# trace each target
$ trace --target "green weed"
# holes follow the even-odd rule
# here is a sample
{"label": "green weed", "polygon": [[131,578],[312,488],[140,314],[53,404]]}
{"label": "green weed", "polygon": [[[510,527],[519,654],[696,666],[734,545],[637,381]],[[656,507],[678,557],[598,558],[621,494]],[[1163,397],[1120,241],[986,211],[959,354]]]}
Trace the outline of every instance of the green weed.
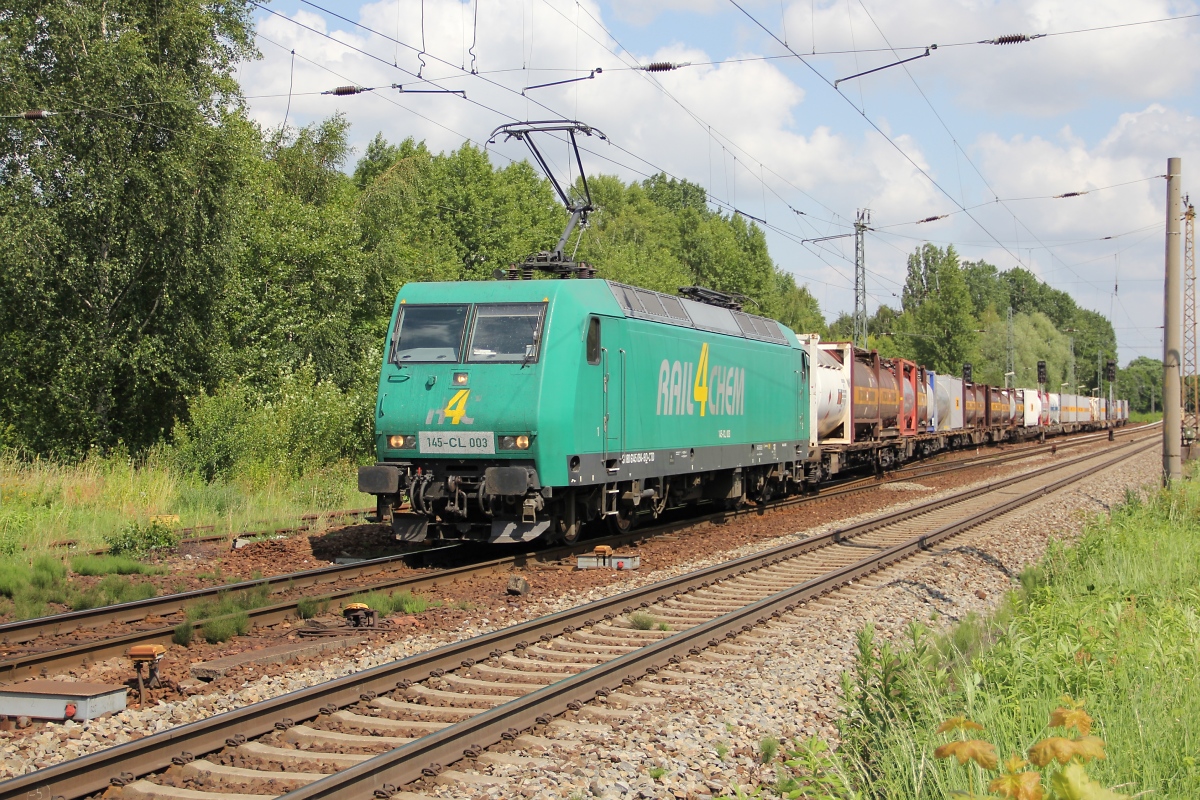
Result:
{"label": "green weed", "polygon": [[648,771],[649,777],[653,780],[659,780],[666,774],[667,770],[664,768],[655,766],[657,767],[651,767]]}
{"label": "green weed", "polygon": [[766,764],[774,760],[779,751],[780,743],[776,738],[768,736],[761,740],[759,746],[760,757],[761,763]]}
{"label": "green weed", "polygon": [[373,592],[355,596],[350,598],[347,603],[356,602],[365,604],[383,616],[393,613],[416,614],[425,613],[429,608],[441,606],[443,601],[431,599],[406,590],[390,594],[379,592]]}
{"label": "green weed", "polygon": [[304,597],[297,600],[297,613],[300,619],[308,620],[326,612],[331,601],[327,598],[314,598]]}
{"label": "green weed", "polygon": [[714,749],[719,760],[724,761],[727,757],[729,753],[729,745],[724,742],[717,742]]}
{"label": "green weed", "polygon": [[172,640],[175,644],[186,647],[190,645],[194,637],[194,628],[193,624],[190,620],[186,620],[174,628]]}
{"label": "green weed", "polygon": [[213,644],[224,642],[236,635],[244,635],[250,630],[250,621],[247,613],[243,611],[229,615],[205,620],[202,630],[202,634],[206,642]]}
{"label": "green weed", "polygon": [[138,574],[153,575],[166,573],[165,569],[146,564],[129,557],[109,555],[94,555],[86,554],[72,557],[70,561],[71,572],[83,576],[100,576],[114,574],[125,575]]}
{"label": "green weed", "polygon": [[270,589],[266,586],[256,586],[246,590],[237,592],[220,592],[214,600],[204,601],[187,609],[187,618],[193,621],[212,618],[252,610],[269,604],[271,600]]}
{"label": "green weed", "polygon": [[633,628],[639,630],[650,630],[656,625],[657,621],[653,616],[644,611],[636,611],[628,615],[628,621]]}

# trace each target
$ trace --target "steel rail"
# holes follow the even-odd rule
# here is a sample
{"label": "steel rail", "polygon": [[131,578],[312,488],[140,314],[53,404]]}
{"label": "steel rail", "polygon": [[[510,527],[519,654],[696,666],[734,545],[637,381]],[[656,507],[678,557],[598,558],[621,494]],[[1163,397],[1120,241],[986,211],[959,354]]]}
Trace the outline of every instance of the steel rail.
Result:
{"label": "steel rail", "polygon": [[[0,625],[0,644],[24,643],[42,635],[63,635],[81,628],[142,621],[151,616],[163,616],[184,611],[187,607],[219,596],[245,592],[265,585],[280,590],[309,587],[382,571],[404,559],[458,550],[454,547],[400,554],[350,565],[338,565],[76,612],[9,623]],[[755,507],[719,512],[637,529],[631,532],[540,551],[529,551],[415,576],[408,575],[381,582],[321,592],[320,598],[335,601],[374,591],[425,591],[465,578],[508,571],[533,563],[555,562],[588,551],[601,544],[620,546],[707,523],[721,524],[735,518],[758,514],[765,510],[778,511],[813,502],[828,501],[913,477],[893,475],[882,481],[871,478],[848,482],[815,495],[796,496],[772,501],[764,510]],[[170,644],[174,638],[174,625],[164,625],[40,652],[25,653],[0,661],[0,679],[10,681],[91,666],[93,662],[123,654],[130,646],[141,644]],[[252,627],[275,625],[297,619],[297,599],[246,610]],[[1031,451],[991,454],[972,459],[971,467],[1037,455]],[[940,471],[952,471],[962,467],[962,462],[956,462]],[[203,620],[192,623],[195,631],[203,631]]]}
{"label": "steel rail", "polygon": [[[533,620],[290,693],[85,756],[0,783],[0,800],[27,800],[27,796],[73,800],[101,790],[132,767],[139,776],[165,769],[178,757],[186,761],[233,743],[270,732],[278,721],[313,718],[325,709],[340,708],[428,677],[436,670],[451,671],[469,660],[481,661],[498,653],[527,645],[530,640],[562,634],[567,627],[594,624],[598,619],[630,613],[644,603],[701,587],[769,565],[776,561],[849,539],[870,531],[1027,480],[1110,454],[1112,450],[1083,455],[1025,474],[776,547]],[[1141,440],[1119,446],[1120,454],[1077,476],[1070,476],[1050,486],[1064,485],[1157,445],[1157,440],[1144,445]],[[662,640],[666,642],[679,641],[690,629]],[[562,683],[578,688],[577,677]],[[418,750],[405,750],[422,740],[400,748],[411,755]],[[374,763],[392,754],[384,754],[363,765]],[[609,677],[611,671],[587,673]],[[1035,493],[1043,494],[1051,490],[1041,486]],[[338,774],[359,774],[356,768]],[[511,702],[499,708],[517,709]],[[624,657],[613,663],[628,664]],[[444,735],[437,735],[445,747]],[[496,716],[487,711],[487,720]],[[317,783],[327,786],[327,778]]]}

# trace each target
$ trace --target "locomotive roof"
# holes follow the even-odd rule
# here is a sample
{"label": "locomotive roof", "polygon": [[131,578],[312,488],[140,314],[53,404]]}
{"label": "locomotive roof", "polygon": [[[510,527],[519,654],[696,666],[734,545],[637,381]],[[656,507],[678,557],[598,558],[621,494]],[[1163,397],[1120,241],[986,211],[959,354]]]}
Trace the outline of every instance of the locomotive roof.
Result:
{"label": "locomotive roof", "polygon": [[710,332],[784,345],[793,344],[784,326],[769,318],[702,303],[685,298],[601,279],[587,280],[483,281],[408,283],[400,291],[399,302],[443,303],[466,302],[529,302],[566,294],[600,312]]}

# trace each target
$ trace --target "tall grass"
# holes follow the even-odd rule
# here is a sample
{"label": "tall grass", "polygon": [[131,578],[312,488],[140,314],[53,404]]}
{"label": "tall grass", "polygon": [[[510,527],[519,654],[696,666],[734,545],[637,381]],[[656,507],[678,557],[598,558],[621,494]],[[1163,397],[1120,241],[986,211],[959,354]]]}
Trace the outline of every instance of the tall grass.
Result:
{"label": "tall grass", "polygon": [[842,725],[844,759],[866,797],[947,798],[953,789],[985,786],[978,767],[932,760],[931,753],[942,741],[934,732],[940,721],[963,714],[986,728],[981,737],[995,743],[1001,758],[1024,751],[1048,733],[1047,720],[1063,694],[1086,700],[1088,710],[1099,721],[1094,733],[1107,742],[1108,759],[1087,765],[1090,773],[1105,786],[1124,785],[1123,793],[1148,792],[1156,798],[1200,798],[1200,615],[1200,485],[1189,481],[1142,504],[1132,495],[1106,521],[1094,523],[1074,547],[1052,546],[1040,568],[1023,575],[1022,588],[993,620],[973,622],[971,632],[938,637],[914,625],[907,647],[894,648],[875,640],[869,628],[860,636],[857,672],[846,680],[847,715]]}
{"label": "tall grass", "polygon": [[300,515],[364,505],[356,486],[353,463],[322,467],[297,480],[266,476],[242,476],[209,483],[199,476],[181,471],[176,464],[158,452],[137,464],[126,456],[93,457],[77,464],[64,464],[38,459],[24,459],[10,451],[0,453],[0,561],[28,553],[49,551],[54,542],[74,541],[79,549],[99,549],[132,523],[146,526],[154,515],[178,515],[180,527],[213,526],[215,533],[234,533],[295,524]]}
{"label": "tall grass", "polygon": [[0,559],[46,550],[56,541],[75,540],[82,549],[98,548],[133,524],[143,529],[154,515],[179,515],[179,527],[214,526],[216,532],[241,532],[293,523],[302,514],[363,505],[355,484],[355,463],[371,460],[374,381],[346,390],[316,379],[310,365],[280,376],[268,391],[234,384],[190,399],[187,420],[175,426],[172,443],[162,444],[134,458],[120,451],[103,454],[95,450],[80,462],[61,463],[0,447]]}

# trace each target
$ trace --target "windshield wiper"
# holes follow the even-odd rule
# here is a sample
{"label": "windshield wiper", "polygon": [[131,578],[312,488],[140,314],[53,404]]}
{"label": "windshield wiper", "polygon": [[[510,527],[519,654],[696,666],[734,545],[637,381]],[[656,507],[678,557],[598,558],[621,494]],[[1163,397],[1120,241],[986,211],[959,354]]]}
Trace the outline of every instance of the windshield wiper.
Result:
{"label": "windshield wiper", "polygon": [[521,364],[520,369],[524,369],[536,355],[540,341],[540,332],[535,332],[532,345],[526,347],[526,352]]}

